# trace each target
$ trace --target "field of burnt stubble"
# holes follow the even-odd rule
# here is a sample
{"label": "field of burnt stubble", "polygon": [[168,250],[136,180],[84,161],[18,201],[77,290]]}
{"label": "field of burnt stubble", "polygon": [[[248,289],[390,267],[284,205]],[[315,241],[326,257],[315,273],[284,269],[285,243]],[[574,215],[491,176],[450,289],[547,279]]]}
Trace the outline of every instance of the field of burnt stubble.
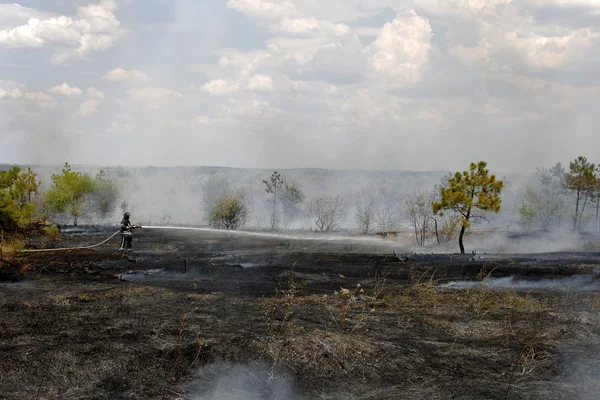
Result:
{"label": "field of burnt stubble", "polygon": [[[134,240],[135,253],[127,260],[117,251],[118,239],[94,249],[18,256],[4,254],[0,267],[0,398],[10,399],[420,399],[595,399],[600,390],[600,284],[594,273],[600,257],[593,253],[519,256],[396,255],[393,248],[372,242],[326,241],[145,229]],[[96,244],[111,234],[110,229],[67,233],[53,246]]]}

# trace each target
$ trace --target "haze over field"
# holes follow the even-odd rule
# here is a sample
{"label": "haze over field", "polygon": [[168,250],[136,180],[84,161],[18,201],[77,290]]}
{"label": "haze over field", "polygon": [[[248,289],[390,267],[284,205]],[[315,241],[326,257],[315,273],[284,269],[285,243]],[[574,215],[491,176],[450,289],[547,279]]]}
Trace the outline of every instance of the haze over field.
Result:
{"label": "haze over field", "polygon": [[394,0],[269,1],[265,0],[21,0],[0,5],[0,162],[45,164],[148,165],[212,165],[274,169],[312,167],[318,168],[452,171],[465,169],[469,162],[485,159],[493,172],[526,172],[584,155],[593,160],[600,141],[597,130],[600,120],[595,106],[600,99],[600,7],[595,0],[458,1]]}

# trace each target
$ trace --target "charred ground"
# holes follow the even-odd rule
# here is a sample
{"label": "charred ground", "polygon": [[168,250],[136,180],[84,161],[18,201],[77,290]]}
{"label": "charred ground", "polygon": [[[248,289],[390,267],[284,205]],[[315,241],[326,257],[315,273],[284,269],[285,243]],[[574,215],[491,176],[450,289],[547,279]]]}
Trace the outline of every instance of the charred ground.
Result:
{"label": "charred ground", "polygon": [[[600,349],[599,297],[595,291],[499,291],[483,289],[447,290],[439,285],[454,280],[510,276],[526,279],[544,279],[593,273],[600,260],[596,254],[571,253],[527,256],[489,256],[412,255],[402,261],[390,249],[374,244],[357,245],[345,240],[325,242],[236,236],[203,232],[145,230],[135,238],[135,255],[126,260],[116,251],[117,241],[93,250],[33,254],[2,263],[3,281],[0,285],[0,397],[10,399],[35,398],[186,399],[519,399],[591,399],[596,390],[600,367],[594,359]],[[113,232],[98,230],[64,234],[60,245],[96,243]]]}

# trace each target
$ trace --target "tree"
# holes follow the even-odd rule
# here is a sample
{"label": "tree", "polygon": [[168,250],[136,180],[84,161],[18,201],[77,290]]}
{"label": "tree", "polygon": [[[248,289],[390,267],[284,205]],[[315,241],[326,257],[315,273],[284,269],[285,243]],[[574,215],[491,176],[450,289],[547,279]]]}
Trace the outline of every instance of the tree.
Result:
{"label": "tree", "polygon": [[561,164],[558,163],[550,169],[538,168],[537,172],[538,182],[535,186],[527,186],[522,195],[523,204],[520,210],[520,217],[519,224],[526,229],[530,229],[537,225],[542,231],[549,231],[560,224],[567,208],[561,194],[563,187],[565,174]]}
{"label": "tree", "polygon": [[276,171],[274,171],[269,180],[262,180],[265,185],[265,189],[266,193],[274,195],[272,200],[273,204],[273,210],[271,218],[271,229],[274,230],[278,227],[277,208],[277,200],[281,190],[284,184],[284,179],[281,174]]}
{"label": "tree", "polygon": [[461,228],[459,236],[459,245],[461,254],[465,253],[463,241],[465,231],[470,226],[473,219],[485,219],[485,212],[499,212],[501,203],[500,193],[503,187],[503,182],[496,179],[495,175],[490,175],[486,162],[481,161],[477,164],[471,163],[469,171],[456,172],[453,177],[448,180],[448,187],[441,187],[440,192],[440,200],[432,202],[432,209],[434,214],[442,214],[442,210],[451,210],[460,216]]}
{"label": "tree", "polygon": [[87,213],[87,202],[94,191],[94,183],[92,178],[87,174],[72,171],[69,164],[66,162],[61,174],[52,174],[52,188],[45,193],[44,202],[50,210],[59,213],[68,212],[71,216],[73,221],[73,225],[77,226],[79,218]]}
{"label": "tree", "polygon": [[215,175],[211,175],[202,185],[202,194],[203,206],[206,217],[210,219],[217,200],[221,198],[230,191],[230,184],[226,178]]}
{"label": "tree", "polygon": [[117,207],[117,202],[119,194],[119,191],[115,183],[111,180],[107,178],[103,170],[100,170],[93,182],[93,190],[90,195],[90,199],[93,209],[101,219],[105,219],[113,213]]}
{"label": "tree", "polygon": [[344,208],[344,200],[339,195],[335,197],[325,196],[316,197],[312,199],[308,206],[309,213],[313,215],[315,219],[314,221],[317,229],[322,232],[330,232],[339,226],[343,222],[345,221],[346,215]]}
{"label": "tree", "polygon": [[406,197],[404,203],[405,215],[414,230],[416,242],[421,247],[425,246],[425,241],[433,223],[433,213],[431,205],[434,200],[435,193],[420,192],[416,192]]}
{"label": "tree", "polygon": [[280,196],[280,200],[283,210],[283,220],[284,228],[287,230],[296,218],[299,212],[298,205],[304,202],[305,196],[300,185],[295,183],[290,183],[286,180],[283,185]]}
{"label": "tree", "polygon": [[536,222],[538,215],[537,209],[524,203],[519,212],[520,216],[518,224],[528,231],[532,229]]}
{"label": "tree", "polygon": [[241,192],[234,194],[226,194],[217,199],[211,215],[211,224],[214,228],[232,230],[243,228],[247,222],[249,217],[248,209],[245,200],[245,195]]}
{"label": "tree", "polygon": [[[596,184],[595,184],[592,192],[593,194],[593,198],[594,198],[596,202],[595,219],[595,230],[596,232],[600,232],[600,179],[596,179]],[[596,171],[600,176],[600,165],[598,165]]]}
{"label": "tree", "polygon": [[21,206],[25,205],[32,202],[32,197],[36,195],[38,192],[39,187],[41,183],[37,181],[37,175],[29,167],[26,171],[20,171],[17,175],[16,181],[15,183],[17,191],[20,193],[20,202]]}
{"label": "tree", "polygon": [[564,187],[574,193],[575,197],[575,213],[573,217],[573,231],[577,231],[582,228],[584,220],[583,218],[586,204],[589,198],[592,196],[597,183],[597,179],[595,175],[596,168],[594,164],[589,162],[586,157],[580,156],[569,164],[569,172],[565,174]]}
{"label": "tree", "polygon": [[[7,171],[0,171],[0,229],[8,231],[23,228],[29,224],[35,210],[35,205],[30,201],[32,193],[36,190],[39,185],[36,181],[36,174],[29,169],[24,173],[16,166]],[[33,182],[30,187],[26,182]]]}
{"label": "tree", "polygon": [[357,225],[363,234],[368,234],[372,232],[375,226],[376,204],[372,191],[363,189],[358,193],[357,208],[355,216]]}
{"label": "tree", "polygon": [[380,190],[379,193],[379,200],[377,210],[375,216],[375,221],[378,227],[381,232],[395,232],[399,227],[400,223],[399,212],[396,199],[393,193],[387,192]]}

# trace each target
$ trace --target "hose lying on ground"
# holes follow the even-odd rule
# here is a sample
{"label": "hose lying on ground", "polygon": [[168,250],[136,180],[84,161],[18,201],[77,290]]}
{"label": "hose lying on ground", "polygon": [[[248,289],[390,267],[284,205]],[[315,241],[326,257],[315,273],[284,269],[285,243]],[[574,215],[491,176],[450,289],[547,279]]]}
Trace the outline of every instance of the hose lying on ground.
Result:
{"label": "hose lying on ground", "polygon": [[94,248],[106,243],[115,236],[121,232],[119,229],[118,231],[113,234],[105,240],[104,241],[94,245],[78,247],[59,248],[45,249],[31,249],[17,250],[16,252],[20,253],[43,252],[63,251],[74,250],[78,250],[89,249]]}

